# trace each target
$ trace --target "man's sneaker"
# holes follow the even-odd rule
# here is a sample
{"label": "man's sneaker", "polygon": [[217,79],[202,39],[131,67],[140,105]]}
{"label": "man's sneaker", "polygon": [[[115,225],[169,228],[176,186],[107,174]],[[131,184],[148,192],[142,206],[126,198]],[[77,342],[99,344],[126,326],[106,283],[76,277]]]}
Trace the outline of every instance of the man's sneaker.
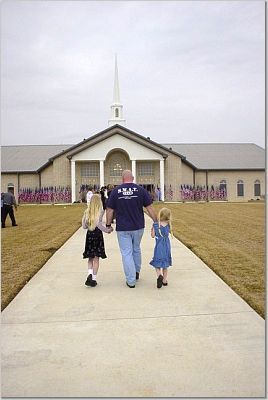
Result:
{"label": "man's sneaker", "polygon": [[97,286],[97,281],[96,280],[92,280],[91,283],[91,285],[89,286],[93,287]]}
{"label": "man's sneaker", "polygon": [[157,279],[157,288],[161,288],[163,284],[163,276],[161,275],[159,275]]}
{"label": "man's sneaker", "polygon": [[129,285],[127,281],[126,284],[129,288],[135,288],[135,285]]}
{"label": "man's sneaker", "polygon": [[139,272],[136,272],[136,280],[139,280]]}
{"label": "man's sneaker", "polygon": [[85,283],[86,286],[92,286],[92,274],[89,274]]}

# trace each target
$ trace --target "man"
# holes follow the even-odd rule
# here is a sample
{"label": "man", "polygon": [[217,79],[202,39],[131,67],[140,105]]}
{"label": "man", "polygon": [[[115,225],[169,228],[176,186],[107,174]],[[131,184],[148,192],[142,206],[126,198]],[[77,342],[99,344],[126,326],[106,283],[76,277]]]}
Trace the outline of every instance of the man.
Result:
{"label": "man", "polygon": [[17,211],[17,206],[15,198],[11,190],[7,190],[9,191],[6,193],[2,193],[1,196],[1,201],[3,202],[3,206],[1,209],[1,220],[2,228],[5,228],[5,223],[7,215],[9,215],[12,222],[12,226],[17,226],[16,221],[14,216],[13,205]]}
{"label": "man", "polygon": [[149,215],[154,222],[157,221],[157,217],[152,205],[152,201],[151,197],[145,189],[138,185],[133,183],[133,176],[131,170],[125,170],[122,174],[122,184],[116,187],[111,193],[107,201],[106,207],[106,225],[107,227],[111,226],[114,210],[116,213],[116,228],[119,247],[121,252],[123,265],[126,278],[126,283],[128,287],[135,288],[136,279],[138,280],[141,267],[141,254],[140,243],[143,235],[145,224],[143,208],[144,206],[147,210]]}

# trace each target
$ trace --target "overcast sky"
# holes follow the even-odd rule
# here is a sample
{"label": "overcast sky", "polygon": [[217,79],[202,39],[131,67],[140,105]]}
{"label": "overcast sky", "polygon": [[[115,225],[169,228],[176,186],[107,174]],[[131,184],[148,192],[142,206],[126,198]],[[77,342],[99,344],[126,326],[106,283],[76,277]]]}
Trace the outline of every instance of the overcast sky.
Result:
{"label": "overcast sky", "polygon": [[29,144],[67,144],[76,143],[107,128],[113,96],[114,58],[117,52],[120,89],[120,95],[126,127],[159,143],[250,142],[265,146],[265,1],[260,1],[95,1],[20,1],[6,0],[2,1],[1,46],[1,100],[2,116],[1,121],[2,145]]}

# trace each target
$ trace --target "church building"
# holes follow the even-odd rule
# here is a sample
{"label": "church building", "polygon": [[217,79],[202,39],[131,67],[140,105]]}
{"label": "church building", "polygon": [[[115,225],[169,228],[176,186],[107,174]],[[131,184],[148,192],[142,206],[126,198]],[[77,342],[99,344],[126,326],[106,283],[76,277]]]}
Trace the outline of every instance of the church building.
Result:
{"label": "church building", "polygon": [[83,200],[88,186],[92,185],[96,191],[103,186],[120,184],[123,169],[131,169],[136,183],[142,185],[150,192],[154,200],[177,202],[186,201],[245,201],[261,199],[265,197],[265,150],[256,144],[242,143],[200,143],[196,144],[174,143],[156,143],[148,137],[127,128],[123,113],[123,106],[120,101],[117,61],[115,61],[114,95],[111,107],[111,117],[108,122],[108,128],[74,145],[36,145],[2,146],[2,170],[1,191],[5,192],[11,187],[19,203],[51,203],[74,202]]}

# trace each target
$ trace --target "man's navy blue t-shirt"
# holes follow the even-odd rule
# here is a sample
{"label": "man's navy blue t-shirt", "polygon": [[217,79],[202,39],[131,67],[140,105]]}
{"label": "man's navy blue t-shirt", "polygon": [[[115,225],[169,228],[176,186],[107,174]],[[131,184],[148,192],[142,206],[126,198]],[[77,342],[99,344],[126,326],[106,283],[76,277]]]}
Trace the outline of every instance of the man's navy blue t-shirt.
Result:
{"label": "man's navy blue t-shirt", "polygon": [[143,207],[146,207],[152,204],[152,200],[148,192],[142,187],[136,184],[132,183],[125,183],[116,187],[111,193],[109,197],[107,202],[106,207],[114,209],[116,212],[116,231],[131,231],[140,229],[144,228],[145,224],[144,218]]}

